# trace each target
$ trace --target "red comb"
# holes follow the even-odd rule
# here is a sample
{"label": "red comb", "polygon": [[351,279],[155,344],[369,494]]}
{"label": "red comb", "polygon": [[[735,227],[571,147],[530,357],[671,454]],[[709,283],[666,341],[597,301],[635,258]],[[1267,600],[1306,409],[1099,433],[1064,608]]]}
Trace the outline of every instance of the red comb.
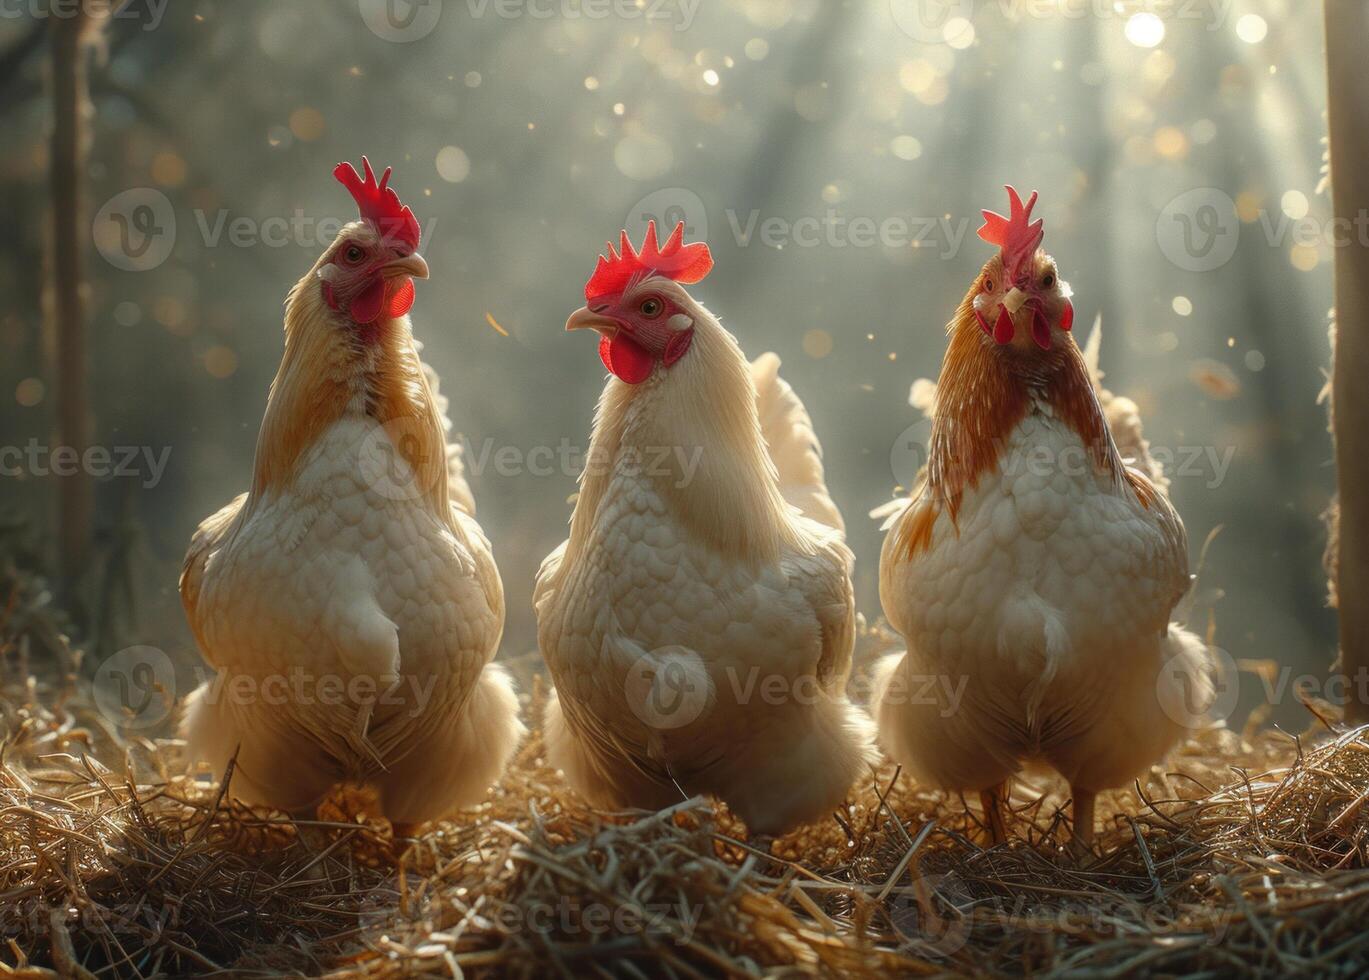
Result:
{"label": "red comb", "polygon": [[1031,212],[1037,200],[1037,192],[1033,191],[1024,207],[1019,195],[1011,185],[1006,185],[1010,203],[1010,216],[1006,217],[988,210],[981,211],[986,224],[978,230],[979,236],[987,242],[1000,247],[1006,275],[1010,281],[1018,279],[1023,267],[1033,257],[1043,238],[1042,219],[1029,223]]}
{"label": "red comb", "polygon": [[333,172],[334,177],[347,188],[358,205],[361,217],[373,223],[384,237],[403,242],[416,249],[420,240],[420,227],[410,208],[402,205],[396,192],[387,186],[393,169],[387,167],[378,184],[368,159],[363,155],[364,180],[349,162],[338,163]]}
{"label": "red comb", "polygon": [[636,279],[658,274],[681,283],[691,284],[701,281],[712,268],[713,262],[708,246],[702,242],[683,244],[684,222],[678,223],[667,242],[658,248],[655,225],[653,220],[648,225],[641,252],[634,251],[626,231],[621,232],[620,254],[614,250],[612,243],[607,244],[607,256],[600,254],[594,273],[585,286],[586,301],[599,296],[621,293]]}

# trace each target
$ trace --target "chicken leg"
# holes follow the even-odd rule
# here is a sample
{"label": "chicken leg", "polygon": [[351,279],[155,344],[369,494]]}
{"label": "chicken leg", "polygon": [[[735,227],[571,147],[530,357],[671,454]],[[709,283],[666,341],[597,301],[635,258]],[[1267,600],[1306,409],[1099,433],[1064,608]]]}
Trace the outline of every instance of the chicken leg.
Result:
{"label": "chicken leg", "polygon": [[1007,782],[1003,782],[980,792],[980,800],[991,845],[999,845],[1007,842],[1008,837],[1005,814],[1010,790]]}

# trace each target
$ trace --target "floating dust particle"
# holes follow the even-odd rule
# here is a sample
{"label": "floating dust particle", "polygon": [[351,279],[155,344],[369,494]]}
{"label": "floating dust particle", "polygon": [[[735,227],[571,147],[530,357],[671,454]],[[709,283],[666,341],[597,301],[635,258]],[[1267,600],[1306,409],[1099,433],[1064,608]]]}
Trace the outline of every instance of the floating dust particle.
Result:
{"label": "floating dust particle", "polygon": [[208,373],[215,378],[224,379],[229,377],[236,372],[238,365],[238,358],[235,352],[226,346],[219,345],[209,348],[204,355],[204,364]]}
{"label": "floating dust particle", "polygon": [[20,381],[16,388],[16,400],[22,407],[34,407],[42,402],[45,392],[45,385],[39,378],[29,377]]}
{"label": "floating dust particle", "polygon": [[1298,244],[1291,248],[1289,254],[1289,261],[1295,269],[1306,272],[1315,269],[1319,263],[1320,259],[1317,247],[1305,244]]}
{"label": "floating dust particle", "polygon": [[168,151],[156,154],[152,160],[151,169],[151,176],[157,184],[167,187],[177,187],[184,183],[187,173],[186,163],[179,155],[173,152]]}
{"label": "floating dust particle", "polygon": [[802,347],[806,355],[814,359],[823,359],[830,354],[834,346],[831,334],[824,330],[815,328],[806,331],[802,339]]}
{"label": "floating dust particle", "polygon": [[459,183],[465,180],[471,171],[471,163],[467,154],[459,146],[449,145],[441,148],[436,156],[435,165],[439,176],[448,183]]}
{"label": "floating dust particle", "polygon": [[1192,363],[1189,369],[1189,380],[1208,396],[1220,400],[1231,400],[1239,394],[1241,389],[1240,381],[1231,368],[1222,362],[1211,359],[1200,359]]}
{"label": "floating dust particle", "polygon": [[323,114],[318,110],[312,107],[304,106],[293,111],[289,118],[289,127],[294,136],[301,141],[310,142],[318,139],[324,135],[326,124]]}
{"label": "floating dust particle", "polygon": [[487,311],[485,315],[485,320],[496,332],[505,337],[510,336],[509,332],[497,322],[491,313]]}

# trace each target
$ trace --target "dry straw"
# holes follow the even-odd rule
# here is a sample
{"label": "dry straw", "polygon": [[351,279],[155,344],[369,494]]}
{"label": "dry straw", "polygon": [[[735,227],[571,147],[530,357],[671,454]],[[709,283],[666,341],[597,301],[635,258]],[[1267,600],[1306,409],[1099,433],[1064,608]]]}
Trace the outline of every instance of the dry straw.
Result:
{"label": "dry straw", "polygon": [[856,787],[849,808],[829,821],[777,841],[746,843],[735,819],[703,800],[688,800],[657,814],[602,814],[585,808],[548,766],[534,736],[486,804],[400,842],[360,792],[339,792],[310,823],[237,806],[218,786],[177,774],[178,744],[119,736],[75,684],[44,685],[16,670],[11,650],[0,709],[0,975],[148,977],[229,971],[238,976],[316,974],[338,977],[461,976],[661,976],[1035,974],[1065,976],[1362,974],[1369,963],[1369,870],[1369,730],[1291,737],[1278,732],[1204,731],[1134,787],[1099,802],[1107,821],[1093,858],[1069,857],[1057,784],[1025,785],[1014,799],[1012,843],[987,850],[974,812],[958,797],[918,789],[887,766]]}

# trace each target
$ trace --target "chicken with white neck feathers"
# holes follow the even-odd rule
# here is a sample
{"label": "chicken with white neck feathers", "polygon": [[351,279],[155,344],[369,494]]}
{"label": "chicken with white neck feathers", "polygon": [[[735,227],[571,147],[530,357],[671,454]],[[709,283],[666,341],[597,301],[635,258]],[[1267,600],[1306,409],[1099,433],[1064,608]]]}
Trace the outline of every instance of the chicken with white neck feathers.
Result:
{"label": "chicken with white neck feathers", "polygon": [[181,578],[182,601],[203,654],[218,676],[191,695],[183,725],[190,756],[222,776],[236,754],[230,792],[240,799],[307,815],[338,782],[374,787],[386,816],[397,824],[418,824],[479,800],[504,767],[522,733],[510,680],[492,660],[503,630],[504,602],[500,578],[465,485],[457,447],[447,446],[435,375],[420,360],[407,314],[414,301],[413,277],[427,278],[416,219],[388,185],[389,171],[377,182],[367,161],[363,180],[348,163],[334,171],[362,210],[288,295],[285,318],[285,351],[261,424],[250,490],[204,522],[193,538]]}
{"label": "chicken with white neck feathers", "polygon": [[[874,710],[885,750],[919,780],[954,790],[980,792],[993,839],[1006,835],[1001,807],[1011,778],[1025,764],[1045,764],[1062,774],[1071,786],[1076,842],[1085,847],[1093,840],[1097,791],[1127,783],[1175,744],[1190,713],[1176,717],[1175,705],[1212,703],[1212,655],[1197,637],[1169,620],[1189,585],[1186,532],[1165,491],[1119,454],[1084,358],[1073,339],[1071,294],[1041,246],[1042,222],[1029,220],[1036,194],[1025,205],[1010,187],[1010,216],[986,212],[981,237],[1000,248],[976,278],[949,326],[950,340],[937,389],[928,459],[924,475],[885,538],[879,575],[885,616],[907,640],[907,652],[887,658],[877,666]],[[963,688],[956,704],[918,694]],[[930,677],[956,683],[925,686]]]}
{"label": "chicken with white neck feathers", "polygon": [[[683,286],[701,281],[713,264],[705,244],[684,244],[682,225],[660,246],[652,224],[639,253],[623,234],[620,252],[609,247],[586,287],[587,306],[571,315],[566,328],[598,331],[601,358],[611,373],[595,416],[590,456],[565,543],[544,561],[535,590],[540,644],[556,686],[544,723],[549,758],[590,801],[604,807],[660,808],[700,792],[721,798],[758,834],[778,833],[831,812],[873,758],[871,723],[844,697],[856,627],[848,548],[821,473],[820,450],[803,405],[778,376],[773,354],[749,365],[735,339]],[[693,478],[682,477],[673,447],[701,448]]]}

